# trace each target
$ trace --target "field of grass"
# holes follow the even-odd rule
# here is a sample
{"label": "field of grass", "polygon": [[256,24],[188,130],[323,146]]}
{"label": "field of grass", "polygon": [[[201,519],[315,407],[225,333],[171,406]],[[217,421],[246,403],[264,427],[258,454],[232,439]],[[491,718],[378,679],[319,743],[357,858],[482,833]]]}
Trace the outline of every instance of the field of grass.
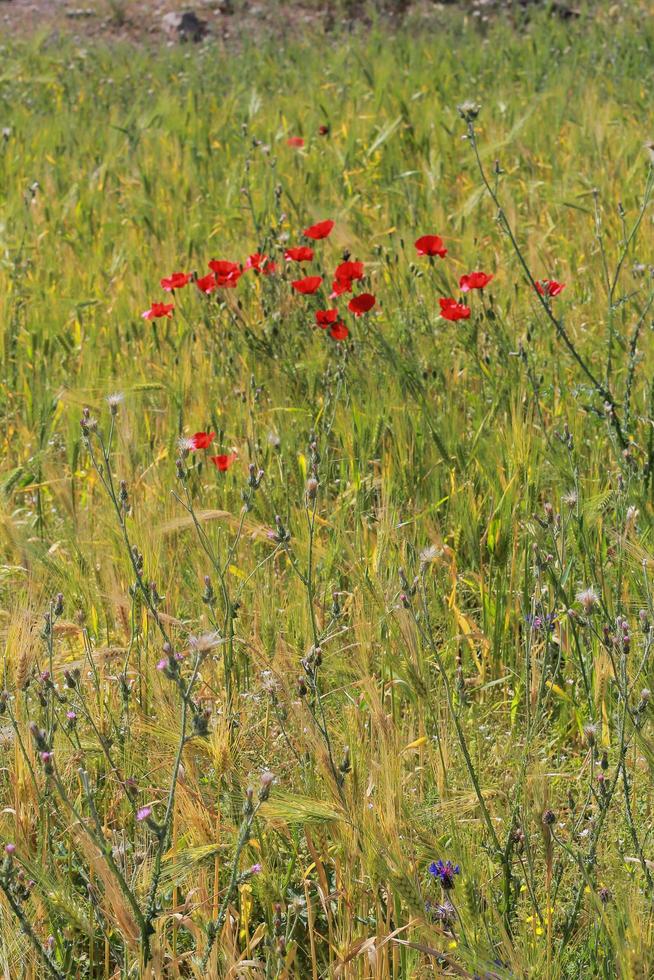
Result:
{"label": "field of grass", "polygon": [[[315,978],[644,978],[654,976],[653,739],[648,689],[654,685],[654,597],[653,169],[648,150],[654,70],[654,23],[634,4],[613,4],[567,24],[544,15],[521,27],[499,20],[484,27],[448,9],[425,31],[259,43],[229,55],[214,46],[158,51],[5,41],[0,74],[0,324],[2,744],[0,795],[0,971],[5,978],[262,977]],[[276,261],[274,275],[245,271],[235,288],[162,290],[159,281],[176,270],[206,276],[210,259],[241,262],[260,251]],[[330,279],[345,255],[365,263],[365,277],[332,302]],[[315,310],[337,305],[350,336],[340,341],[315,325]],[[419,256],[413,242],[427,233],[443,237],[446,257]],[[480,269],[494,276],[488,287],[460,295],[459,276]],[[438,300],[449,296],[470,306],[468,319],[442,319]],[[346,305],[360,291],[375,295],[375,308],[355,318]],[[305,275],[325,276],[317,294],[301,295],[290,282]],[[305,244],[316,252],[307,265],[285,262],[285,248]],[[301,232],[324,218],[335,221],[330,236],[311,242]],[[175,304],[171,317],[144,319],[141,313],[161,301]],[[566,284],[557,296],[538,296],[541,279]],[[197,432],[215,433],[208,449],[189,447]]]}

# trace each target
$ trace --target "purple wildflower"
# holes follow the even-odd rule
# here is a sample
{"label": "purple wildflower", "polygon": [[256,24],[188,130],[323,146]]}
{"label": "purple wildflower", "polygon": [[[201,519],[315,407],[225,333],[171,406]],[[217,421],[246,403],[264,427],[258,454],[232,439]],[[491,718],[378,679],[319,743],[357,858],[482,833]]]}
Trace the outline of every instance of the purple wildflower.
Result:
{"label": "purple wildflower", "polygon": [[428,872],[440,881],[441,885],[445,890],[449,890],[453,889],[455,884],[454,877],[460,874],[460,869],[459,865],[453,865],[451,861],[443,862],[440,858],[437,862],[433,862],[429,865]]}

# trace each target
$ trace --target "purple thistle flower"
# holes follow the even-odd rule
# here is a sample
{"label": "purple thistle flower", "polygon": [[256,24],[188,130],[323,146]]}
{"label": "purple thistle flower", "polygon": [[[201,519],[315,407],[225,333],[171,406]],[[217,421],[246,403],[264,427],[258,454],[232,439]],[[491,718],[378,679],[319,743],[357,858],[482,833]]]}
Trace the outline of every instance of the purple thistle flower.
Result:
{"label": "purple thistle flower", "polygon": [[136,817],[137,821],[143,821],[150,817],[152,810],[152,806],[143,806],[137,810]]}
{"label": "purple thistle flower", "polygon": [[454,877],[460,874],[460,868],[458,864],[454,865],[448,859],[445,863],[440,858],[437,862],[433,862],[429,865],[428,872],[440,881],[441,886],[446,890],[452,890],[455,884]]}

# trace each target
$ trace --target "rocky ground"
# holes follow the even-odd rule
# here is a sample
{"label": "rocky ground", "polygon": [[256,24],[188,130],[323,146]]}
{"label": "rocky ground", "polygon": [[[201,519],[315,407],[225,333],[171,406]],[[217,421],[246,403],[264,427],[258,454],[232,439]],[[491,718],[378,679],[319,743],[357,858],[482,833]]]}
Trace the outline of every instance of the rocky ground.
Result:
{"label": "rocky ground", "polygon": [[[41,34],[45,36],[70,35],[81,39],[98,38],[167,44],[183,42],[199,42],[209,37],[235,43],[255,36],[296,34],[317,29],[328,30],[365,23],[372,5],[363,0],[208,0],[65,0],[0,0],[0,40]],[[407,15],[418,22],[424,17],[433,17],[459,1],[473,17],[485,19],[501,6],[525,7],[544,0],[447,0],[441,3],[430,0],[376,0],[377,8],[395,22]],[[552,5],[565,16],[575,11],[559,0]]]}

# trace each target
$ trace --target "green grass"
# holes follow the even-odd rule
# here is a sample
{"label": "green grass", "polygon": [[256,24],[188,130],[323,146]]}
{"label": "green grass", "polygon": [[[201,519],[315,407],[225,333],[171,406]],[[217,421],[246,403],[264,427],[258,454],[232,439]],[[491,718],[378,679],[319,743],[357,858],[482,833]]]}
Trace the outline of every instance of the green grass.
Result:
{"label": "green grass", "polygon": [[[652,572],[652,207],[642,203],[648,181],[654,28],[636,5],[623,3],[565,24],[544,16],[519,26],[500,20],[483,28],[448,10],[420,31],[247,47],[233,55],[208,47],[157,52],[48,43],[4,44],[0,80],[0,352],[2,551],[0,596],[6,689],[0,839],[17,847],[2,869],[1,957],[7,976],[48,976],[36,948],[53,937],[51,960],[65,977],[232,976],[279,977],[410,978],[447,972],[496,977],[645,977],[654,973],[650,867],[654,743],[641,689],[654,686]],[[268,252],[284,268],[283,251],[308,224],[330,216],[337,224],[311,266],[329,275],[346,249],[362,261],[378,306],[339,345],[312,326],[317,300],[293,294],[286,278],[245,275],[237,287],[206,300],[192,284],[176,295],[174,319],[146,322],[139,314],[164,295],[158,280],[177,269],[207,271],[207,260]],[[475,126],[483,166],[501,165],[498,194],[531,275],[567,283],[551,307],[585,366],[614,400],[619,429],[530,286],[485,189],[457,106],[471,98],[483,106]],[[207,709],[209,730],[181,744],[182,712],[178,687],[158,669],[164,633],[177,651],[213,629],[225,640],[201,664],[185,722]],[[127,483],[126,534],[145,562],[138,584],[120,524],[79,427],[86,405],[107,442],[113,479]],[[472,318],[451,324],[439,318],[439,296],[458,296],[458,276],[475,268],[495,273],[485,296],[471,295]],[[226,474],[194,452],[177,478],[178,439],[204,429],[217,432],[213,452],[239,454]],[[426,868],[439,857],[459,863],[453,921],[442,924],[432,910],[444,896]],[[269,768],[276,782],[237,844],[246,790]],[[163,823],[178,751],[181,766],[161,849],[153,825],[135,819],[135,808],[151,804],[155,823]],[[417,258],[412,242],[425,232],[442,234],[449,251],[444,261]],[[159,850],[162,870],[150,907],[149,965],[137,915],[116,873],[145,917]],[[228,901],[207,971],[198,966],[224,899]],[[40,760],[30,720],[44,730],[56,773]],[[29,899],[16,898],[19,867],[35,882]],[[590,586],[599,598],[589,617],[575,596]],[[112,424],[105,397],[116,390],[126,396]],[[270,539],[277,514],[292,536],[285,545]],[[236,854],[239,873],[260,862],[261,873],[229,883]],[[249,463],[265,472],[258,490],[247,489]],[[162,599],[153,613],[142,593],[152,581]],[[63,670],[82,669],[80,688],[66,688]],[[553,630],[531,628],[531,616],[552,614]],[[314,500],[307,488],[313,454],[319,485]],[[33,935],[21,933],[7,892]],[[305,136],[300,152],[285,145],[290,135]],[[136,780],[132,806],[124,780]]]}

